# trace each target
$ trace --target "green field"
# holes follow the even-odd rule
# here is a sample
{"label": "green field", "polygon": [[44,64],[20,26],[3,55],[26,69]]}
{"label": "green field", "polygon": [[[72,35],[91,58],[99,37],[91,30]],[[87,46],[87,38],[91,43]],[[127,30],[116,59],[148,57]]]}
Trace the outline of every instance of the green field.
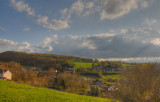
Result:
{"label": "green field", "polygon": [[121,67],[126,68],[135,68],[139,65],[133,64],[128,64],[126,63],[121,65],[123,66]]}
{"label": "green field", "polygon": [[74,69],[85,68],[92,68],[92,63],[88,63],[80,62],[74,62],[75,66],[74,65]]}
{"label": "green field", "polygon": [[121,75],[120,77],[120,74],[103,74],[103,78],[108,79],[108,78],[115,79],[120,79]]}
{"label": "green field", "polygon": [[66,93],[53,90],[45,88],[39,88],[26,85],[20,84],[13,82],[8,81],[0,80],[0,102],[110,102],[114,101],[111,99],[101,98],[88,96],[72,94],[70,93]]}
{"label": "green field", "polygon": [[85,68],[92,68],[92,63],[82,62],[84,61],[78,61],[70,60],[70,62],[74,63],[74,67],[73,67],[76,71],[76,69]]}
{"label": "green field", "polygon": [[115,85],[113,84],[117,83],[117,81],[121,78],[121,74],[119,73],[103,73],[103,80],[105,80],[105,83],[109,85]]}

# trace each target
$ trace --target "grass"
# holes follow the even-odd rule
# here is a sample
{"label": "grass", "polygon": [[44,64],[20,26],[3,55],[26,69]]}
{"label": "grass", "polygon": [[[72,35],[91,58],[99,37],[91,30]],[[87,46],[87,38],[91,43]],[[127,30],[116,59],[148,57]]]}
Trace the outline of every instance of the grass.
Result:
{"label": "grass", "polygon": [[110,79],[108,78],[115,79],[120,79],[120,74],[103,74],[103,78],[106,79]]}
{"label": "grass", "polygon": [[85,68],[92,68],[92,63],[79,62],[74,62],[75,66],[74,65],[74,69]]}
{"label": "grass", "polygon": [[0,80],[0,91],[1,89],[0,96],[0,102],[111,102],[115,101],[115,100],[103,98],[93,97],[89,96],[79,95],[69,93],[61,92],[45,88],[39,88],[26,85],[20,84],[13,82],[8,81]]}
{"label": "grass", "polygon": [[121,65],[123,66],[121,67],[126,68],[136,68],[138,66],[135,64],[130,64],[126,63]]}
{"label": "grass", "polygon": [[108,85],[114,85],[121,77],[120,73],[103,73],[103,80],[105,80],[105,83]]}
{"label": "grass", "polygon": [[85,68],[92,68],[92,63],[84,62],[85,61],[80,61],[70,60],[70,62],[74,63],[75,66],[74,67],[75,71],[76,69]]}
{"label": "grass", "polygon": [[[73,62],[75,66],[73,67],[76,71],[76,69],[87,68],[92,68],[92,63],[87,62],[83,61],[69,60],[72,64]],[[97,63],[94,63],[94,65],[97,65]]]}

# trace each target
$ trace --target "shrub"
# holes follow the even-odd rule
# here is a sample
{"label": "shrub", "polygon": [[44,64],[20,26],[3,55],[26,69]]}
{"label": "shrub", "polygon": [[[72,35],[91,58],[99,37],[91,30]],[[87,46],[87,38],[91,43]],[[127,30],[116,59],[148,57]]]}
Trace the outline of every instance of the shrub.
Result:
{"label": "shrub", "polygon": [[153,64],[149,64],[145,65],[142,65],[136,68],[131,69],[128,71],[124,72],[122,78],[120,82],[117,86],[118,86],[118,90],[114,92],[114,96],[118,99],[124,102],[155,102],[159,102],[160,100],[160,81],[160,76],[159,69],[155,68],[155,65]]}

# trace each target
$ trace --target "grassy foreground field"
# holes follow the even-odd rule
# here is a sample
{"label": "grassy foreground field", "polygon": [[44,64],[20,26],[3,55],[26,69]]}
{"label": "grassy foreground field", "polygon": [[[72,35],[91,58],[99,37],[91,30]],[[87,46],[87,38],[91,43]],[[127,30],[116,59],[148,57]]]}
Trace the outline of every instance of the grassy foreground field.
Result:
{"label": "grassy foreground field", "polygon": [[72,94],[68,93],[60,92],[53,90],[45,88],[39,88],[26,85],[20,84],[13,82],[6,81],[2,80],[0,80],[0,102],[114,102],[114,100],[110,99],[100,98],[87,96],[81,95]]}

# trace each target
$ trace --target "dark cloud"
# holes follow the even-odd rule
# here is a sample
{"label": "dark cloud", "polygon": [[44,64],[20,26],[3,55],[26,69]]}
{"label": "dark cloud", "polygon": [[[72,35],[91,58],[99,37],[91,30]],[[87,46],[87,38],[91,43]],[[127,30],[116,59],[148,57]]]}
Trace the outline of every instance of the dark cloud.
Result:
{"label": "dark cloud", "polygon": [[160,34],[159,30],[155,29],[150,29],[144,28],[146,29],[139,28],[141,29],[127,29],[125,33],[111,34],[113,36],[108,36],[109,34],[105,34],[85,36],[67,36],[59,38],[58,43],[55,47],[53,54],[54,53],[55,53],[67,55],[71,55],[84,57],[97,58],[120,58],[139,57],[156,57],[159,55],[160,45],[160,40],[157,40],[158,35],[160,35]]}

